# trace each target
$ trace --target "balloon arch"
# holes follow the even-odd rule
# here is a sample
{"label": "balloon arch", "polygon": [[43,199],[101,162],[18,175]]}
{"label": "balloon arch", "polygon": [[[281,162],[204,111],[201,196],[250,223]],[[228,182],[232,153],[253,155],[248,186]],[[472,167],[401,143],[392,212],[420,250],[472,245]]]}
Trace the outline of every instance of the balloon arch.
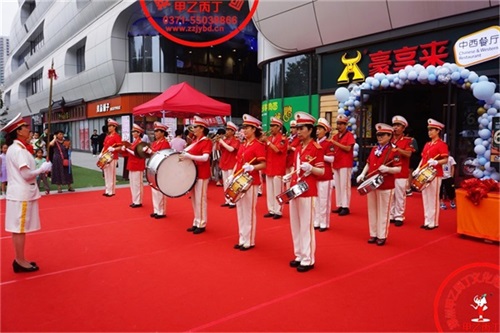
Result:
{"label": "balloon arch", "polygon": [[[477,156],[472,163],[475,168],[472,174],[475,178],[485,179],[490,178],[500,182],[500,174],[490,163],[492,135],[492,118],[500,115],[500,93],[495,93],[496,84],[488,81],[488,76],[479,76],[474,72],[454,64],[446,63],[441,66],[435,66],[431,65],[427,67],[418,64],[414,66],[407,66],[397,73],[391,74],[378,73],[369,77],[360,85],[354,85],[350,90],[344,87],[336,89],[335,96],[339,102],[338,114],[344,114],[349,117],[349,130],[356,136],[355,132],[357,127],[354,113],[361,107],[361,98],[366,102],[369,96],[365,94],[361,96],[361,90],[378,90],[391,88],[402,89],[404,85],[415,83],[435,85],[451,83],[466,90],[472,90],[473,95],[483,106],[478,108],[478,137],[474,142],[474,151]],[[358,157],[359,146],[357,143],[354,147],[354,157]],[[355,173],[358,169],[358,161],[352,168]]]}

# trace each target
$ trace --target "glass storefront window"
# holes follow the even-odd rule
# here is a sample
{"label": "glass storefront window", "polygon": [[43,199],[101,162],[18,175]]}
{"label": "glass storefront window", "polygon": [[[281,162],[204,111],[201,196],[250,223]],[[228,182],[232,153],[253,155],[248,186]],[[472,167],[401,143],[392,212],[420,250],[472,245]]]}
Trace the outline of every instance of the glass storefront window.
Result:
{"label": "glass storefront window", "polygon": [[308,95],[310,90],[309,84],[310,68],[310,59],[309,55],[299,55],[289,58],[285,59],[285,70],[284,93],[284,97],[291,97],[295,96]]}
{"label": "glass storefront window", "polygon": [[280,61],[275,61],[269,64],[269,88],[268,99],[272,99],[284,97],[282,95],[283,77],[282,72],[283,64],[283,60],[278,60]]}

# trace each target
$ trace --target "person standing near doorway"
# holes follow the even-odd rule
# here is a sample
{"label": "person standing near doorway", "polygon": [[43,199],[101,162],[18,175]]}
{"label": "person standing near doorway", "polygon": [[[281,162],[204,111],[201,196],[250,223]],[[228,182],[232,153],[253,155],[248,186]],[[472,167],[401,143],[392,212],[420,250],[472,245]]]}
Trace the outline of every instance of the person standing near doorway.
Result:
{"label": "person standing near doorway", "polygon": [[353,153],[353,148],[355,143],[355,139],[352,133],[348,131],[347,127],[348,119],[345,115],[341,114],[336,117],[336,122],[338,133],[333,138],[332,142],[335,147],[335,151],[334,160],[332,164],[334,177],[335,193],[337,209],[331,211],[341,216],[347,215],[350,213],[351,185],[351,177],[354,158]]}
{"label": "person standing near doorway", "polygon": [[395,148],[393,148],[399,155],[401,162],[401,171],[394,175],[395,180],[394,197],[392,201],[390,213],[390,222],[399,227],[403,225],[405,217],[407,180],[410,173],[409,169],[410,167],[410,159],[412,154],[415,150],[413,146],[413,139],[404,135],[405,129],[409,126],[407,121],[404,117],[397,115],[392,118],[392,125],[394,132],[391,142]]}
{"label": "person standing near doorway", "polygon": [[97,154],[99,143],[99,136],[96,129],[95,130],[94,128],[93,133],[90,138],[92,150],[93,157],[95,157]]}
{"label": "person standing near doorway", "polygon": [[422,151],[422,158],[417,168],[413,173],[414,177],[418,175],[422,169],[428,166],[433,167],[436,171],[436,176],[425,189],[422,190],[422,197],[424,209],[424,223],[420,228],[427,230],[433,230],[439,226],[439,192],[441,185],[443,174],[443,170],[442,166],[448,162],[449,152],[447,144],[441,140],[440,135],[444,128],[445,125],[431,118],[427,120],[428,126],[428,134],[431,141],[426,143]]}

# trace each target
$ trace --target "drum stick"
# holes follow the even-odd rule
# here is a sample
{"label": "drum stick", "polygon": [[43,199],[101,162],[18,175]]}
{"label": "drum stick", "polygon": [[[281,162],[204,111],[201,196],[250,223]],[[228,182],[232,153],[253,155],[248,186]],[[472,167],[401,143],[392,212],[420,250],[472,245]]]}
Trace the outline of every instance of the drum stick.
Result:
{"label": "drum stick", "polygon": [[[428,162],[427,161],[424,165],[419,168],[421,170],[427,167],[428,166]],[[441,154],[436,155],[433,159],[435,160],[439,157],[440,157]]]}
{"label": "drum stick", "polygon": [[[367,179],[371,177],[380,171],[377,169],[373,171],[366,176],[365,179]],[[386,166],[392,163],[395,160],[391,160],[386,163],[382,165],[386,165]]]}
{"label": "drum stick", "polygon": [[[239,169],[235,174],[234,172],[233,178],[239,175],[243,170],[243,168]],[[247,163],[252,164],[256,159],[256,157],[255,157],[249,162]]]}
{"label": "drum stick", "polygon": [[[306,162],[309,163],[315,160],[316,158],[317,157],[313,157],[313,158]],[[300,176],[299,178],[298,176],[297,182],[301,181],[302,177],[303,176],[305,176],[305,173],[304,175]],[[297,170],[297,174],[299,173],[301,169],[299,167]]]}

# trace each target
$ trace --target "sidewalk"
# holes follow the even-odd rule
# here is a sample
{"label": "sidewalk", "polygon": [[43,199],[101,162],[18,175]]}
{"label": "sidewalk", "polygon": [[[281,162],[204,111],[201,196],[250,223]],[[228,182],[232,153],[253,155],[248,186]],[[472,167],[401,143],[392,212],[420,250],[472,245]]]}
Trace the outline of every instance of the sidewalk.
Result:
{"label": "sidewalk", "polygon": [[[97,165],[98,159],[97,155],[94,157],[91,152],[75,151],[71,151],[71,161],[73,165],[97,171],[102,171]],[[124,161],[120,155],[119,160],[119,164],[118,173],[120,174],[123,169]]]}

